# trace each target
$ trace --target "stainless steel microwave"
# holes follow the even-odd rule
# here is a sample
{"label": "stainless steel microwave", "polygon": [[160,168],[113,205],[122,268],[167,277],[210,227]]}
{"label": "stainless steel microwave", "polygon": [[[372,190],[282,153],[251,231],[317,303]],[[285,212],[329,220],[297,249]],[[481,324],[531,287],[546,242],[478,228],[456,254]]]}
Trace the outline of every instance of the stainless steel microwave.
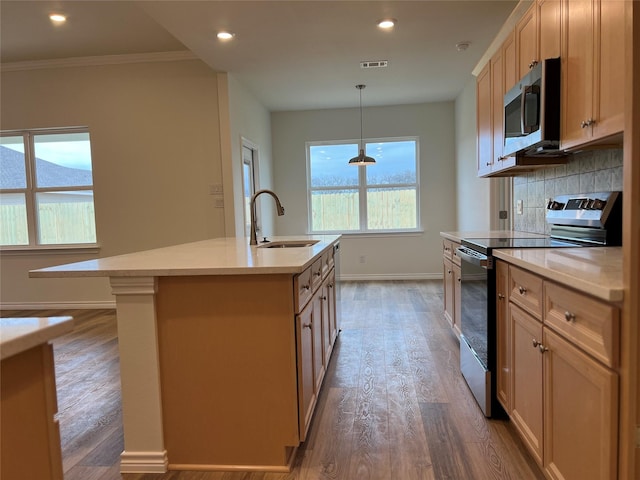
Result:
{"label": "stainless steel microwave", "polygon": [[504,156],[560,156],[565,154],[559,151],[560,129],[560,58],[546,59],[532,68],[514,87],[507,92],[504,98]]}

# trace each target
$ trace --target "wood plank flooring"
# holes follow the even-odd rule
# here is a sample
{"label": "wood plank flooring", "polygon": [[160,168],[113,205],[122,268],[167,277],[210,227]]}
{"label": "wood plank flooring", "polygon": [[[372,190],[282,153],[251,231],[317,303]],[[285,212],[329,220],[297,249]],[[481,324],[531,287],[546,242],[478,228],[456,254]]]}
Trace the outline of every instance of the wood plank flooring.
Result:
{"label": "wood plank flooring", "polygon": [[78,324],[73,332],[55,341],[54,347],[65,480],[427,480],[544,479],[542,474],[522,445],[509,421],[485,419],[459,373],[459,344],[443,316],[442,282],[438,281],[406,282],[342,282],[342,327],[318,402],[307,441],[299,448],[293,471],[288,474],[249,472],[169,472],[165,474],[119,474],[118,462],[123,446],[115,312],[111,310],[3,312],[1,316],[74,315]]}

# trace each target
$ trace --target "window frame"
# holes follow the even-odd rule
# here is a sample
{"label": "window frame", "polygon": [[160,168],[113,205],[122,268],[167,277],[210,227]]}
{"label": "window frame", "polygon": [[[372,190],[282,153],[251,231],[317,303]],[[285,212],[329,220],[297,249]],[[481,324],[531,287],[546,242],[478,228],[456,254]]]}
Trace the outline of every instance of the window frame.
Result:
{"label": "window frame", "polygon": [[[28,244],[20,245],[0,245],[0,250],[4,254],[14,252],[18,254],[26,252],[45,253],[85,253],[98,252],[100,247],[98,241],[97,216],[95,210],[95,185],[93,179],[93,155],[91,161],[92,184],[87,186],[55,186],[37,187],[35,160],[35,137],[45,135],[85,133],[90,136],[89,127],[77,126],[75,127],[63,127],[15,130],[0,130],[0,137],[23,137],[25,168],[25,188],[0,188],[0,193],[5,194],[15,193],[24,194],[27,223],[27,232]],[[96,230],[96,241],[88,243],[38,243],[38,234],[40,226],[38,221],[36,196],[40,193],[77,192],[75,191],[87,191],[93,193],[94,207],[94,226]]]}
{"label": "window frame", "polygon": [[[307,228],[309,234],[334,234],[368,236],[377,236],[407,234],[413,234],[423,232],[421,224],[420,203],[420,145],[418,136],[403,136],[399,137],[366,138],[362,140],[366,153],[367,145],[382,143],[402,142],[413,141],[415,145],[415,183],[387,184],[375,184],[367,185],[366,172],[367,166],[349,166],[358,169],[358,181],[357,185],[329,187],[325,186],[315,187],[311,186],[311,147],[323,146],[356,144],[359,150],[361,144],[360,140],[344,140],[310,141],[305,142],[307,185],[307,211],[308,217]],[[384,229],[367,229],[368,220],[367,199],[367,191],[383,188],[396,188],[399,187],[414,187],[416,192],[416,228]],[[344,189],[357,189],[358,193],[359,221],[359,228],[355,230],[314,230],[312,223],[312,194],[316,191],[346,190]],[[345,158],[345,164],[349,159]]]}

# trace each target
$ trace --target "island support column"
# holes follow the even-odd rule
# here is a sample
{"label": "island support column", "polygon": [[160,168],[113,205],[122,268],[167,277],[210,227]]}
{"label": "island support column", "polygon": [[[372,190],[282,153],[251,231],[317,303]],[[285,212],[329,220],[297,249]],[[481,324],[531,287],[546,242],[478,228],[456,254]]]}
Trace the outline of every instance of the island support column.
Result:
{"label": "island support column", "polygon": [[156,277],[110,277],[112,292],[116,297],[118,340],[119,344],[124,434],[124,450],[121,455],[120,473],[159,473],[167,471],[168,463],[167,454],[164,444],[163,432],[155,299],[157,288]]}

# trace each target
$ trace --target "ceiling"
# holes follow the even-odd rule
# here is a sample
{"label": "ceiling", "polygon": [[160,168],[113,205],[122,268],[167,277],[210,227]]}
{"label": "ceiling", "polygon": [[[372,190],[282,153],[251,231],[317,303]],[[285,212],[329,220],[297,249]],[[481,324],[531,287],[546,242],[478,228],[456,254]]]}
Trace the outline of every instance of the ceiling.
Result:
{"label": "ceiling", "polygon": [[[373,1],[303,0],[219,1],[215,0],[183,1],[150,0],[140,1],[51,1],[1,0],[0,5],[0,60],[3,64],[94,56],[184,51],[189,50],[215,70],[229,72],[271,111],[353,107],[358,105],[357,83],[368,85],[362,93],[363,106],[404,104],[451,100],[457,96],[471,77],[471,72],[518,2],[514,1],[453,0]],[[397,26],[391,31],[381,31],[375,23],[383,17],[397,18]],[[48,14],[54,10],[68,15],[67,23],[57,27],[49,21]],[[388,60],[388,68],[361,69],[360,61]],[[223,28],[236,34],[232,41],[220,42],[214,34]],[[466,50],[458,51],[456,45],[462,41],[470,44]]]}

